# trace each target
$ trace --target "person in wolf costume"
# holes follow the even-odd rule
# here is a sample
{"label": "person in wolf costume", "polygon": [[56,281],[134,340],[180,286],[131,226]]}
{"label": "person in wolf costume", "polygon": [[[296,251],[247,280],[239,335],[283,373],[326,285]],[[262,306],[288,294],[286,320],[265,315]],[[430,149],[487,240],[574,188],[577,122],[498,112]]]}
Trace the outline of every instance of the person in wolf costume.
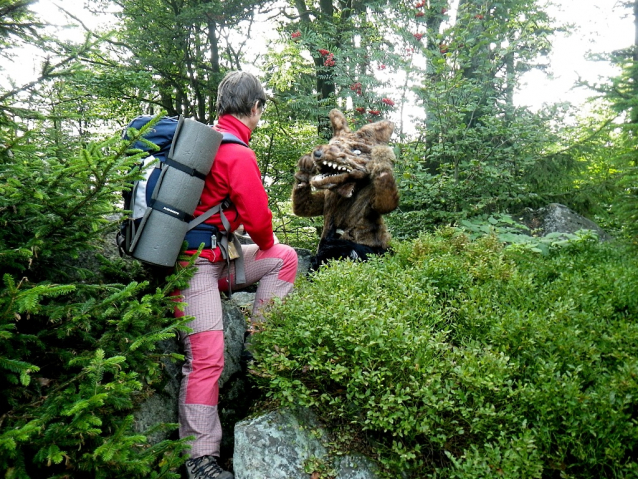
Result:
{"label": "person in wolf costume", "polygon": [[397,209],[399,202],[399,195],[393,173],[394,152],[387,144],[393,132],[394,123],[384,120],[366,125],[356,131],[351,131],[341,110],[334,109],[329,113],[333,131],[333,138],[326,144],[315,147],[312,153],[299,159],[292,196],[293,211],[298,217],[324,216],[324,225],[317,251],[311,262],[311,269],[315,270],[329,260],[346,258],[366,260],[370,254],[382,254],[387,251],[391,237],[381,216]]}

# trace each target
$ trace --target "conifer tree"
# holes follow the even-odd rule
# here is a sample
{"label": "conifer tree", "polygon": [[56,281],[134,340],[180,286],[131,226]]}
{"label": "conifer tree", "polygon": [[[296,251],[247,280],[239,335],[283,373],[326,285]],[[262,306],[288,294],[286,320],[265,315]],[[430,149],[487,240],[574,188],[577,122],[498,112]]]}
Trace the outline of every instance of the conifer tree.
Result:
{"label": "conifer tree", "polygon": [[[163,384],[162,362],[171,358],[158,349],[158,342],[171,338],[182,323],[174,320],[170,294],[187,270],[169,279],[142,280],[140,267],[101,255],[103,234],[113,229],[112,215],[118,208],[120,193],[132,179],[131,168],[137,157],[127,155],[128,144],[116,137],[92,143],[66,130],[68,110],[31,109],[29,99],[46,91],[55,92],[59,104],[68,103],[76,92],[60,88],[56,81],[63,77],[77,79],[84,71],[81,61],[93,45],[91,41],[77,47],[69,45],[65,57],[59,54],[66,50],[48,49],[51,60],[44,63],[36,80],[0,91],[0,369],[0,470],[10,478],[77,477],[179,477],[175,472],[181,461],[182,442],[167,439],[153,445],[147,442],[148,431],[134,431],[134,408]],[[24,30],[5,36],[0,53],[6,54],[29,34],[36,44],[39,31]],[[158,424],[156,428],[171,432],[176,425]],[[60,43],[41,41],[41,48]],[[28,11],[23,10],[21,20],[31,17]]]}

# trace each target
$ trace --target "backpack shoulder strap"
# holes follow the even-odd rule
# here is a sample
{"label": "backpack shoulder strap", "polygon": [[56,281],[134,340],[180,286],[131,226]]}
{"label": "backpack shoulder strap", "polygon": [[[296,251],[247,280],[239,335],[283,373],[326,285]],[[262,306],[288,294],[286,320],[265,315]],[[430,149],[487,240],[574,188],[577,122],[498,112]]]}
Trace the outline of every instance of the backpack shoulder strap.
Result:
{"label": "backpack shoulder strap", "polygon": [[[211,208],[201,215],[189,222],[189,231],[205,221],[215,214],[224,210],[230,207],[231,203],[229,198],[226,198],[223,202]],[[226,132],[222,132],[222,139],[221,143],[233,143],[242,145],[248,147],[246,143],[233,134]],[[224,227],[228,230],[230,226],[225,224]]]}
{"label": "backpack shoulder strap", "polygon": [[243,141],[233,134],[231,133],[226,132],[222,132],[223,137],[222,138],[222,144],[225,143],[231,143],[240,144],[247,147],[249,146]]}
{"label": "backpack shoulder strap", "polygon": [[[238,285],[246,283],[243,253],[239,241],[235,235],[230,232],[230,224],[223,211],[233,205],[228,197],[221,203],[216,205],[188,223],[188,231],[190,231],[198,226],[218,212],[219,213],[224,231],[221,238],[220,247],[222,252],[222,256],[225,258],[229,268],[228,269],[230,275],[230,263],[229,242],[232,242],[235,250],[239,256],[235,259],[236,263],[235,268],[235,281]],[[222,144],[227,143],[233,143],[242,145],[248,147],[246,143],[233,134],[226,132],[222,132]],[[228,277],[228,283],[230,288],[230,276]]]}

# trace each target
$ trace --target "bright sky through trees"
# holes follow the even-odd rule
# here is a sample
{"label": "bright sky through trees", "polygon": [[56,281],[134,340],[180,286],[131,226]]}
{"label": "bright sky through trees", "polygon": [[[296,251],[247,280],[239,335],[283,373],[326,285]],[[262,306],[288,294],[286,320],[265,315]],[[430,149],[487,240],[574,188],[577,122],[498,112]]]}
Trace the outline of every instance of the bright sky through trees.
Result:
{"label": "bright sky through trees", "polygon": [[[604,53],[630,46],[633,41],[633,19],[629,14],[629,9],[622,7],[620,0],[554,0],[549,13],[560,21],[574,23],[576,30],[571,36],[559,35],[553,41],[553,51],[551,57],[550,77],[539,71],[531,71],[523,77],[523,83],[515,98],[516,103],[537,107],[545,102],[550,103],[567,100],[579,103],[585,99],[589,93],[585,88],[572,88],[579,78],[592,82],[618,73],[605,62],[587,61],[588,53]],[[84,0],[40,0],[34,7],[44,20],[54,24],[64,25],[70,22],[58,7],[58,5],[77,16],[90,28],[103,27],[105,23],[104,19],[94,17],[84,9]],[[39,69],[42,59],[37,57],[36,51],[24,50],[12,65],[4,59],[0,59],[0,65],[4,70],[3,81],[9,76],[19,83],[24,83],[33,77]],[[68,38],[82,38],[84,34],[81,27],[67,27],[59,29],[59,35]]]}
{"label": "bright sky through trees", "polygon": [[525,83],[517,96],[517,103],[538,106],[544,102],[551,103],[568,100],[579,103],[589,95],[588,90],[581,88],[571,89],[580,78],[592,82],[615,75],[619,72],[605,62],[587,61],[588,53],[607,53],[631,46],[634,38],[634,27],[630,9],[623,7],[619,0],[553,0],[554,6],[550,7],[550,14],[563,22],[573,23],[577,30],[569,36],[557,36],[553,44],[551,59],[551,78],[539,71],[531,71],[522,78]]}

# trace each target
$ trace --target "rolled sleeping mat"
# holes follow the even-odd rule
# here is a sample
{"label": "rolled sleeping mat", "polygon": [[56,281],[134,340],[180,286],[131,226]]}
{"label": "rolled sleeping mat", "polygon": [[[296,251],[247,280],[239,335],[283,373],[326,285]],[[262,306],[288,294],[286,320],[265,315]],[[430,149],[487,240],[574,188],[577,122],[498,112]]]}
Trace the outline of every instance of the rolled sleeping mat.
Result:
{"label": "rolled sleeping mat", "polygon": [[170,267],[174,266],[182,246],[189,222],[201,197],[205,178],[211,168],[222,138],[222,134],[197,121],[180,118],[167,159],[162,165],[162,171],[153,192],[153,208],[147,208],[131,245],[132,256],[144,262]]}
{"label": "rolled sleeping mat", "polygon": [[170,216],[152,208],[148,208],[140,224],[136,235],[131,245],[132,256],[141,261],[161,266],[174,267],[180,251],[189,225],[177,217]]}
{"label": "rolled sleeping mat", "polygon": [[223,135],[210,127],[194,120],[180,118],[172,144],[156,187],[153,192],[152,198],[189,214],[193,213],[200,199],[206,175],[210,172],[214,159],[222,140]]}

